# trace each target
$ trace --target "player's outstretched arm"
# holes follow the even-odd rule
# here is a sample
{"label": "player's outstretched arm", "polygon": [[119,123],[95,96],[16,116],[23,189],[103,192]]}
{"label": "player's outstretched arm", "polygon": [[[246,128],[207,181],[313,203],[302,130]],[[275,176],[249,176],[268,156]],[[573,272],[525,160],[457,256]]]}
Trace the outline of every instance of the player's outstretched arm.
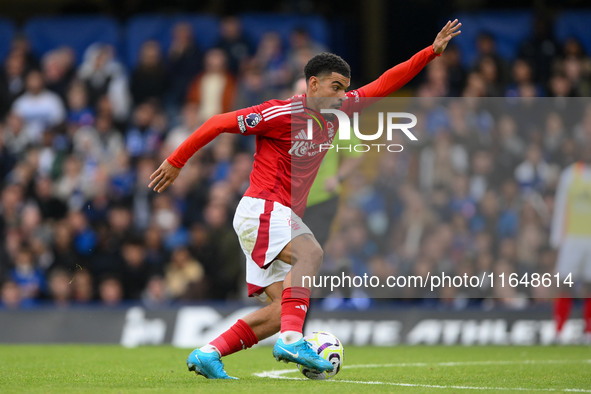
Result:
{"label": "player's outstretched arm", "polygon": [[160,166],[150,177],[151,182],[148,187],[159,193],[167,189],[174,181],[178,176],[182,168],[185,164],[197,151],[210,142],[217,136],[223,132],[237,132],[236,114],[232,112],[213,116],[187,138]]}
{"label": "player's outstretched arm", "polygon": [[434,41],[433,46],[433,51],[439,56],[445,49],[452,38],[460,34],[461,30],[458,29],[461,27],[461,23],[458,22],[458,18],[453,21],[448,21],[447,23],[437,35]]}
{"label": "player's outstretched arm", "polygon": [[385,97],[402,87],[418,74],[428,63],[443,52],[451,39],[461,33],[459,29],[461,25],[456,18],[453,22],[449,21],[437,35],[433,44],[417,53],[408,60],[393,67],[382,74],[379,78],[357,90],[362,97]]}

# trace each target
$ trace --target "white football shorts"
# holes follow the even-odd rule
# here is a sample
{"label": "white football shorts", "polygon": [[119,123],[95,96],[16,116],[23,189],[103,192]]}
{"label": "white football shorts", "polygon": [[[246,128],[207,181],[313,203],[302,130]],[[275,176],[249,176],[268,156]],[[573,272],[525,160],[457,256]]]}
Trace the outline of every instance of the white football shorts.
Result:
{"label": "white football shorts", "polygon": [[233,225],[243,251],[246,257],[246,279],[249,296],[257,296],[262,300],[266,300],[265,288],[273,283],[283,281],[292,266],[276,258],[284,247],[296,237],[305,234],[312,234],[309,228],[303,223],[302,219],[289,208],[277,202],[252,197],[244,196],[238,205],[233,221]]}

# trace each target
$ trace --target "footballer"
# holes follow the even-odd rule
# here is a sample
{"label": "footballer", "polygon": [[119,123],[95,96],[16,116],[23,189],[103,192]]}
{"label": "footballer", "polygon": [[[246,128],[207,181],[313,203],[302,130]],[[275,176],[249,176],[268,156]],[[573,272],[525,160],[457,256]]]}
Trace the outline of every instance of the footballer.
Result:
{"label": "footballer", "polygon": [[[387,96],[407,83],[432,60],[443,52],[451,39],[460,33],[458,19],[448,22],[437,35],[433,44],[418,52],[408,60],[386,71],[376,80],[356,90],[347,91],[350,84],[350,66],[340,57],[331,53],[321,53],[310,59],[304,70],[307,85],[306,93],[287,100],[271,100],[255,106],[211,117],[178,147],[151,176],[149,187],[160,193],[172,184],[189,158],[221,133],[232,133],[256,136],[256,148],[249,186],[236,210],[233,225],[246,258],[246,279],[249,296],[255,296],[270,301],[267,305],[238,320],[231,328],[206,345],[193,351],[186,360],[189,369],[210,379],[234,379],[227,374],[221,361],[222,357],[247,348],[280,331],[280,336],[274,346],[273,354],[276,359],[295,363],[314,371],[333,371],[333,365],[313,351],[309,343],[303,339],[302,330],[308,307],[311,291],[300,281],[303,276],[314,277],[322,263],[323,251],[302,219],[310,188],[326,151],[311,148],[331,143],[338,128],[338,119],[321,115],[321,109],[339,109],[348,114],[362,109],[362,98],[379,98]],[[299,131],[308,129],[308,124],[312,124],[312,141]]]}

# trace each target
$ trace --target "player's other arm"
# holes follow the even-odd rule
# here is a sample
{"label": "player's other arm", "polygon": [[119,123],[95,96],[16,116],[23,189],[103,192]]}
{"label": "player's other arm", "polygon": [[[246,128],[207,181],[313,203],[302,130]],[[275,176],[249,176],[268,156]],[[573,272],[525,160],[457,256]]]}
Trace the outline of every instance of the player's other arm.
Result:
{"label": "player's other arm", "polygon": [[151,182],[148,187],[159,193],[168,188],[178,176],[182,168],[190,158],[200,149],[210,142],[221,133],[226,132],[236,133],[239,132],[235,112],[227,113],[213,116],[187,138],[160,166],[150,177]]}
{"label": "player's other arm", "polygon": [[406,61],[391,68],[381,75],[378,79],[359,89],[362,96],[367,97],[385,97],[402,87],[421,71],[428,63],[443,52],[451,39],[461,33],[460,29],[461,25],[456,18],[453,22],[449,21],[437,35],[432,45],[422,50]]}

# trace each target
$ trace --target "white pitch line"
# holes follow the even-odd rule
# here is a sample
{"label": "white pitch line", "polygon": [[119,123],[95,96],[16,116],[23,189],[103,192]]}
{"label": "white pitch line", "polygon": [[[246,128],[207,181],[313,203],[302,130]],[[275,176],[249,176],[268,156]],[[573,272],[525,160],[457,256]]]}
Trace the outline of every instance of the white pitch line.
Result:
{"label": "white pitch line", "polygon": [[[404,387],[430,388],[439,389],[483,390],[510,391],[528,391],[559,392],[574,392],[591,393],[591,390],[583,389],[571,389],[567,388],[563,389],[544,388],[502,387],[480,387],[476,386],[442,385],[417,384],[407,383],[372,381],[339,380],[327,380],[328,382],[339,383],[349,383],[371,385],[384,385]],[[501,365],[524,364],[556,364],[577,363],[581,362],[586,363],[591,363],[591,360],[534,360],[512,361],[491,361],[424,363],[405,363],[383,364],[364,364],[347,366],[343,367],[349,369],[364,368],[391,367],[413,367],[436,366],[459,366],[482,365]],[[282,376],[288,373],[298,372],[292,369],[265,371],[253,374],[254,376],[286,380],[309,380],[305,378]]]}
{"label": "white pitch line", "polygon": [[501,365],[524,364],[553,364],[576,363],[591,363],[591,359],[584,360],[535,360],[505,361],[482,361],[460,362],[450,362],[428,363],[401,363],[379,364],[364,364],[348,366],[344,366],[343,368],[365,368],[388,367],[412,367],[439,366],[443,367],[452,366],[491,365]]}

